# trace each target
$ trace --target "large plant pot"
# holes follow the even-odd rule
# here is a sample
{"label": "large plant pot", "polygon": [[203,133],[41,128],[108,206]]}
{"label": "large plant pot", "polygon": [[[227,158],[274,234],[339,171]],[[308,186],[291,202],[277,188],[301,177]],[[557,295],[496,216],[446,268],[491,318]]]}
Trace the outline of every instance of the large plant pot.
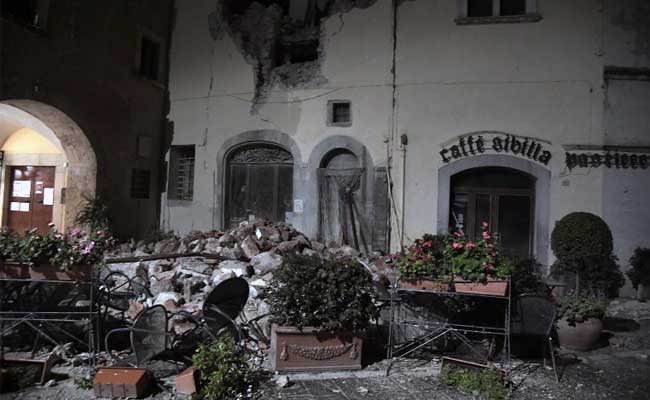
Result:
{"label": "large plant pot", "polygon": [[501,297],[505,297],[507,295],[508,285],[508,281],[504,280],[488,279],[486,283],[466,281],[459,277],[455,277],[454,283],[455,291],[459,293],[477,294]]}
{"label": "large plant pot", "polygon": [[603,325],[600,319],[590,318],[582,322],[576,322],[574,326],[570,325],[566,319],[562,319],[557,322],[557,332],[560,346],[572,350],[583,351],[587,351],[593,348],[599,340]]}
{"label": "large plant pot", "polygon": [[637,290],[637,300],[641,301],[645,301],[650,300],[650,285],[639,284]]}
{"label": "large plant pot", "polygon": [[92,274],[92,265],[78,265],[72,266],[67,270],[63,270],[59,267],[48,264],[31,265],[4,261],[6,262],[0,263],[0,278],[7,279],[21,279],[44,280],[75,281],[89,281]]}
{"label": "large plant pot", "polygon": [[426,279],[410,279],[400,278],[399,283],[400,289],[415,290],[431,291],[438,292],[444,292],[448,291],[448,283]]}
{"label": "large plant pot", "polygon": [[273,325],[271,339],[272,361],[272,369],[276,371],[316,371],[339,370],[352,370],[361,369],[361,357],[363,340],[348,333],[343,333],[333,336],[323,336],[318,334],[318,328],[306,327],[301,331],[293,327],[284,327]]}

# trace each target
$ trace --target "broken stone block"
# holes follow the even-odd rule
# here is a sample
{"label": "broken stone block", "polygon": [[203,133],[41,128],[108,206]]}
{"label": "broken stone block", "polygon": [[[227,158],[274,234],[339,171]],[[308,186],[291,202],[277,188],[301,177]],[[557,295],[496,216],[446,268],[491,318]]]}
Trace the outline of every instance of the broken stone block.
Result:
{"label": "broken stone block", "polygon": [[212,286],[215,286],[224,281],[231,278],[238,277],[232,271],[228,272],[224,272],[221,270],[217,269],[213,271],[213,274],[211,278],[211,282]]}
{"label": "broken stone block", "polygon": [[162,304],[165,308],[166,310],[171,311],[177,311],[179,308],[179,306],[177,302],[172,299],[168,299]]}
{"label": "broken stone block", "polygon": [[302,252],[302,255],[313,257],[318,257],[322,258],[322,254],[314,250],[308,248],[304,248]]}
{"label": "broken stone block", "polygon": [[174,283],[175,271],[166,271],[151,276],[149,280],[149,290],[152,296],[156,296],[162,292],[166,292],[173,291]]}
{"label": "broken stone block", "polygon": [[168,238],[170,239],[165,239],[155,243],[153,250],[153,254],[171,254],[176,252],[179,246],[179,241],[175,238]]}
{"label": "broken stone block", "polygon": [[202,239],[196,239],[192,241],[188,244],[191,253],[199,253],[203,251],[204,249],[204,243]]}
{"label": "broken stone block", "polygon": [[127,311],[126,312],[126,316],[132,320],[134,320],[137,315],[145,308],[145,306],[137,301],[129,300],[129,307]]}
{"label": "broken stone block", "polygon": [[273,252],[264,252],[259,254],[252,258],[250,263],[254,267],[257,274],[259,275],[263,275],[279,267],[283,262],[283,258],[279,255]]}
{"label": "broken stone block", "polygon": [[176,376],[175,380],[176,390],[177,393],[189,396],[193,395],[197,391],[196,376],[196,371],[195,367],[191,366]]}
{"label": "broken stone block", "polygon": [[251,259],[252,258],[260,253],[260,251],[257,244],[253,238],[252,236],[248,236],[243,240],[241,244],[241,249],[244,255],[247,259]]}
{"label": "broken stone block", "polygon": [[224,259],[237,260],[241,258],[243,254],[242,250],[238,247],[233,247],[235,248],[223,248],[220,254]]}
{"label": "broken stone block", "polygon": [[106,268],[110,271],[117,271],[122,273],[131,278],[135,276],[140,263],[136,262],[137,263],[132,263],[108,264]]}
{"label": "broken stone block", "polygon": [[317,241],[312,240],[311,242],[311,246],[310,246],[313,250],[318,252],[321,253],[325,250],[326,246],[322,243]]}
{"label": "broken stone block", "polygon": [[276,249],[279,252],[286,255],[287,254],[298,252],[300,251],[300,245],[298,241],[296,240],[292,240],[284,242],[283,242],[277,245]]}
{"label": "broken stone block", "polygon": [[219,270],[223,273],[232,273],[238,277],[243,275],[246,273],[248,264],[245,262],[233,260],[223,260],[218,265]]}
{"label": "broken stone block", "polygon": [[172,300],[178,304],[180,304],[183,298],[180,293],[172,292],[163,292],[159,294],[158,295],[154,301],[154,305],[162,305],[169,300]]}
{"label": "broken stone block", "polygon": [[236,239],[231,233],[227,232],[225,234],[221,236],[218,240],[221,245],[221,246],[226,247],[229,245],[236,243]]}
{"label": "broken stone block", "polygon": [[208,238],[205,243],[205,246],[203,250],[206,253],[214,254],[218,254],[221,252],[222,248],[218,239],[214,238]]}
{"label": "broken stone block", "polygon": [[206,263],[200,258],[191,258],[187,259],[183,259],[180,263],[180,268],[191,271],[201,274],[206,275],[210,275],[212,272],[212,267]]}

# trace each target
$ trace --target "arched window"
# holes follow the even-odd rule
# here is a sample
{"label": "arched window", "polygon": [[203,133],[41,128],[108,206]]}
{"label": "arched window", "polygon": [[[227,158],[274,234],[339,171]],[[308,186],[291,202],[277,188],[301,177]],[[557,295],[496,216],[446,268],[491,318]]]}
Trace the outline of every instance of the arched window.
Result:
{"label": "arched window", "polygon": [[274,221],[285,221],[285,212],[292,210],[293,182],[293,158],[290,152],[279,146],[267,143],[251,143],[236,147],[226,156],[226,209],[225,220],[227,227],[232,227],[245,220],[262,218]]}
{"label": "arched window", "polygon": [[534,212],[534,193],[535,183],[534,178],[522,172],[508,168],[492,167],[472,169],[460,172],[451,177],[451,197],[449,225],[449,231],[463,231],[468,237],[480,239],[481,235],[481,224],[487,221],[490,231],[499,233],[502,248],[505,254],[522,258],[528,258],[532,253],[533,218]]}

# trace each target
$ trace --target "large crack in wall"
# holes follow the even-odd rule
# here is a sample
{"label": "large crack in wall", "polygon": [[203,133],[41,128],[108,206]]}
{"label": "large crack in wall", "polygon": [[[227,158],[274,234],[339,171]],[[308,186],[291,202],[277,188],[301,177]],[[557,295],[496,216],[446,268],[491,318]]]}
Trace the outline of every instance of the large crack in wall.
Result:
{"label": "large crack in wall", "polygon": [[327,39],[323,22],[332,15],[347,13],[356,8],[363,9],[372,6],[378,0],[222,0],[217,3],[216,10],[208,18],[210,33],[214,40],[221,39],[225,33],[229,34],[247,62],[253,67],[255,74],[255,93],[252,101],[251,114],[256,114],[261,106],[267,101],[269,94],[273,88],[288,89],[311,89],[321,87],[328,82],[321,72],[321,66],[325,56],[324,44]]}

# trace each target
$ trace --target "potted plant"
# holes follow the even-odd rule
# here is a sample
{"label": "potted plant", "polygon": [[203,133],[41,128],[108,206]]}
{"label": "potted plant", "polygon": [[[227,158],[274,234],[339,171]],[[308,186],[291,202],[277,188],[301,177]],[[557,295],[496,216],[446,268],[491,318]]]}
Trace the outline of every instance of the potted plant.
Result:
{"label": "potted plant", "polygon": [[508,288],[508,278],[512,271],[512,263],[501,256],[498,248],[497,235],[489,233],[487,222],[482,222],[482,238],[478,240],[468,239],[463,232],[456,232],[446,245],[444,253],[447,261],[450,265],[451,271],[454,277],[455,292],[481,294],[499,296],[505,296]]}
{"label": "potted plant", "polygon": [[560,346],[581,350],[588,350],[594,345],[600,335],[602,324],[600,320],[604,314],[605,308],[601,300],[597,300],[596,295],[603,298],[613,296],[624,283],[624,279],[613,253],[613,243],[610,229],[600,217],[586,212],[574,212],[563,217],[556,225],[551,236],[551,246],[557,259],[552,268],[554,272],[573,272],[576,277],[575,295],[571,295],[562,300],[559,311],[558,334]]}
{"label": "potted plant", "polygon": [[351,259],[323,260],[317,257],[295,255],[290,257],[274,273],[267,294],[267,301],[270,307],[271,321],[273,325],[271,339],[273,369],[279,371],[348,369],[361,369],[362,337],[371,319],[377,315],[374,303],[375,294],[371,275],[361,264]]}
{"label": "potted plant", "polygon": [[443,235],[434,235],[426,234],[421,239],[417,239],[414,244],[408,247],[394,257],[397,268],[397,274],[401,288],[411,289],[426,290],[447,291],[449,280],[446,272],[443,253],[444,248],[447,238]]}
{"label": "potted plant", "polygon": [[592,349],[599,339],[602,329],[602,319],[606,313],[607,303],[587,294],[580,294],[563,297],[559,302],[556,319],[558,338],[561,346],[572,350],[585,351]]}
{"label": "potted plant", "polygon": [[24,237],[8,234],[0,237],[1,253],[6,259],[0,270],[0,276],[15,278],[19,278],[63,280],[87,280],[92,272],[92,266],[102,260],[105,251],[113,244],[113,239],[107,231],[100,230],[88,232],[73,227],[67,235],[58,232],[52,225],[47,234],[41,235],[34,229],[27,232]]}
{"label": "potted plant", "polygon": [[637,299],[641,301],[650,300],[650,248],[641,248],[639,247],[635,249],[633,256],[630,259],[631,269],[626,272],[637,292]]}

